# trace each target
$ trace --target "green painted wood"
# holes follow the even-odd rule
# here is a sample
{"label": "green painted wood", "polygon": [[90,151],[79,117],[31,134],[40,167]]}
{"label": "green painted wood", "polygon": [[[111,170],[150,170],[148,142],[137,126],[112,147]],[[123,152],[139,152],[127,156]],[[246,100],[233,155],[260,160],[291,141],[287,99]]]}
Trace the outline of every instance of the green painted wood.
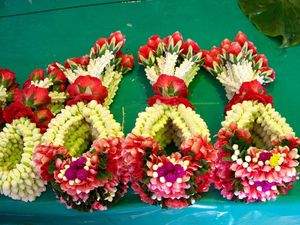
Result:
{"label": "green painted wood", "polygon": [[[5,5],[5,9],[0,11],[0,66],[8,68],[16,72],[19,82],[23,82],[31,71],[36,68],[44,68],[50,63],[54,61],[64,62],[66,58],[84,55],[99,37],[108,36],[111,31],[120,30],[126,34],[127,41],[124,52],[136,54],[139,47],[144,44],[150,35],[155,34],[165,36],[179,30],[185,38],[191,38],[198,42],[201,48],[208,49],[213,45],[217,45],[226,37],[232,38],[240,30],[246,33],[258,48],[259,52],[263,53],[268,57],[270,66],[275,69],[277,76],[276,81],[267,87],[269,91],[274,97],[275,107],[287,120],[291,124],[298,135],[300,134],[299,114],[300,110],[300,65],[299,61],[300,45],[287,49],[279,49],[279,41],[266,37],[257,30],[240,11],[235,1],[223,0],[225,1],[195,0],[184,1],[176,0],[150,0],[142,2],[107,4],[15,16],[1,18],[1,15],[9,15],[6,13],[31,12],[24,5],[16,6]],[[217,191],[211,191],[200,201],[195,206],[181,210],[164,210],[144,204],[131,192],[118,204],[106,212],[82,213],[67,209],[56,200],[53,193],[49,190],[33,203],[24,203],[0,196],[0,224],[42,224],[46,222],[53,224],[101,224],[203,224],[207,223],[222,224],[260,224],[264,223],[281,224],[300,224],[298,209],[300,205],[300,186],[299,181],[286,196],[281,196],[276,202],[245,204],[232,202],[222,199]],[[111,109],[117,121],[122,122],[122,106],[125,110],[125,133],[130,132],[134,125],[138,112],[143,111],[147,105],[147,98],[151,96],[152,92],[142,67],[137,65],[134,71],[126,75],[123,80]],[[212,134],[216,134],[224,117],[223,110],[227,101],[222,87],[212,76],[202,69],[196,78],[190,86],[190,100],[195,106],[196,110],[207,123]],[[37,4],[44,9],[56,8],[56,5],[37,3],[33,0],[33,5]],[[55,2],[64,5],[72,6],[68,0]],[[73,5],[86,4],[86,1],[76,0]],[[1,9],[8,0],[0,2]]]}

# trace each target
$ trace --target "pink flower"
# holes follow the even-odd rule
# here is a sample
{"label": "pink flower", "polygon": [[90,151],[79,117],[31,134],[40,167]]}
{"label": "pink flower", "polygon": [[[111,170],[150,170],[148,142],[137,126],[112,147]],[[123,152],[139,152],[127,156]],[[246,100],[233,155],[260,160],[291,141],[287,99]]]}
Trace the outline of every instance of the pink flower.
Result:
{"label": "pink flower", "polygon": [[53,176],[53,174],[50,174],[48,170],[50,163],[53,159],[53,158],[59,154],[60,154],[66,157],[68,156],[67,151],[67,149],[61,146],[57,146],[57,147],[50,145],[38,145],[35,149],[35,151],[33,155],[33,160],[38,169],[38,172],[41,177],[45,180],[48,181],[50,181]]}
{"label": "pink flower", "polygon": [[179,209],[188,207],[189,205],[186,199],[167,199],[165,202],[166,206],[170,208]]}
{"label": "pink flower", "polygon": [[92,209],[102,211],[107,210],[107,206],[105,206],[98,202],[94,202],[91,207]]}

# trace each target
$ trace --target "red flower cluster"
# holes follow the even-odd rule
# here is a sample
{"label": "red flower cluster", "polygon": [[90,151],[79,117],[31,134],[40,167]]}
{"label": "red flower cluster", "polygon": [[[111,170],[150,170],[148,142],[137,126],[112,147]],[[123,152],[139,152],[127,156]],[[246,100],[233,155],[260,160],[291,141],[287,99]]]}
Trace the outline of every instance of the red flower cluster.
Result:
{"label": "red flower cluster", "polygon": [[[237,32],[239,33],[235,36],[234,41],[230,41],[229,39],[224,39],[221,43],[220,47],[219,48],[215,46],[209,51],[203,50],[202,53],[205,59],[205,64],[206,69],[210,69],[214,70],[214,64],[221,66],[221,64],[225,64],[221,61],[224,61],[223,57],[224,53],[231,55],[238,56],[241,52],[244,56],[245,55],[250,51],[252,51],[252,55],[253,57],[252,59],[253,65],[260,63],[262,65],[258,66],[258,70],[262,73],[267,73],[267,77],[271,79],[271,81],[275,79],[275,74],[273,69],[268,67],[268,62],[264,54],[257,54],[257,49],[252,42],[248,40],[246,35],[241,32]],[[244,45],[247,45],[247,52],[243,52],[243,49]]]}
{"label": "red flower cluster", "polygon": [[147,65],[148,63],[149,58],[154,57],[152,56],[157,56],[160,51],[158,50],[160,49],[173,47],[177,45],[179,45],[179,47],[178,51],[182,51],[182,54],[187,55],[189,51],[190,52],[194,55],[200,52],[200,48],[198,44],[192,40],[188,38],[185,43],[180,32],[176,31],[178,32],[173,33],[173,34],[166,37],[162,40],[159,35],[154,35],[149,38],[146,44],[146,45],[140,47],[139,51],[138,52],[138,61],[141,65],[143,63]]}
{"label": "red flower cluster", "polygon": [[93,48],[95,52],[97,51],[97,47],[98,45],[100,49],[101,48],[105,45],[109,45],[113,43],[114,41],[114,46],[118,46],[116,45],[120,44],[120,48],[122,48],[124,46],[125,42],[126,41],[124,35],[119,31],[117,31],[110,34],[109,38],[101,38],[97,40]]}
{"label": "red flower cluster", "polygon": [[30,108],[26,106],[22,103],[18,102],[14,102],[4,110],[3,115],[4,120],[8,123],[13,123],[11,122],[15,119],[18,119],[22,117],[28,117],[33,122],[35,122],[35,118],[33,112]]}
{"label": "red flower cluster", "polygon": [[75,83],[70,84],[67,89],[69,97],[70,100],[66,104],[69,105],[75,104],[80,101],[87,103],[92,100],[96,100],[99,103],[103,103],[108,94],[106,87],[102,85],[102,83],[100,79],[88,75],[86,76],[80,76],[73,82]]}
{"label": "red flower cluster", "polygon": [[272,96],[268,95],[266,95],[266,89],[256,80],[255,80],[248,82],[244,82],[240,88],[238,93],[234,95],[234,96],[228,103],[225,108],[225,113],[232,108],[232,106],[238,103],[240,103],[247,100],[255,100],[260,102],[266,105],[270,103],[273,107],[273,100]]}

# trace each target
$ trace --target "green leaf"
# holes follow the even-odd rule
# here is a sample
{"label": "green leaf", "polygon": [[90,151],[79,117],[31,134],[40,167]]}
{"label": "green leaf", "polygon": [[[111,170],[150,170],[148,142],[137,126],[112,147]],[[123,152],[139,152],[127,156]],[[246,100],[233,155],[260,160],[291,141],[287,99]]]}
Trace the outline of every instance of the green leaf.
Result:
{"label": "green leaf", "polygon": [[244,14],[249,17],[250,21],[264,34],[272,37],[282,36],[282,47],[286,47],[295,45],[300,42],[300,0],[239,0],[239,5]]}

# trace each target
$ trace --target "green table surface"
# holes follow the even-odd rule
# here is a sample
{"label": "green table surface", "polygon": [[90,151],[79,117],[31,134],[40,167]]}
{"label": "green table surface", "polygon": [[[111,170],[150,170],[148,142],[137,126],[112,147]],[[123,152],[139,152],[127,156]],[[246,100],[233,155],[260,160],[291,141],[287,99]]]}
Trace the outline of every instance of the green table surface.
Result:
{"label": "green table surface", "polygon": [[[142,1],[92,0],[0,0],[0,67],[10,69],[16,73],[18,82],[23,83],[34,68],[45,68],[50,63],[56,61],[63,62],[68,58],[86,54],[95,41],[100,37],[105,37],[115,30],[121,30],[126,36],[127,40],[124,51],[136,55],[139,47],[145,44],[148,37],[154,34],[165,36],[179,30],[185,38],[196,40],[202,49],[208,49],[220,43],[226,37],[232,38],[240,30],[246,33],[249,39],[254,42],[260,53],[264,53],[268,58],[270,66],[274,68],[277,76],[275,82],[267,87],[269,93],[273,95],[276,109],[283,115],[294,129],[296,134],[300,133],[299,113],[300,109],[300,45],[287,49],[279,48],[280,40],[268,38],[258,31],[240,11],[236,1],[230,0],[217,1],[205,0],[148,0]],[[142,203],[136,195],[131,191],[115,206],[105,212],[83,213],[68,209],[57,200],[50,189],[34,202],[28,203],[12,200],[4,196],[0,196],[0,224],[154,224],[203,224],[207,223],[222,224],[300,224],[300,182],[287,194],[271,202],[246,204],[224,200],[217,191],[212,190],[193,206],[180,210],[165,210]],[[124,77],[111,109],[117,121],[122,122],[122,106],[125,110],[125,134],[129,133],[133,127],[138,114],[147,107],[147,98],[152,96],[151,87],[141,66],[136,64],[135,69]],[[190,86],[189,98],[196,110],[207,123],[212,135],[216,134],[224,117],[223,110],[227,101],[222,87],[212,76],[202,69]]]}

